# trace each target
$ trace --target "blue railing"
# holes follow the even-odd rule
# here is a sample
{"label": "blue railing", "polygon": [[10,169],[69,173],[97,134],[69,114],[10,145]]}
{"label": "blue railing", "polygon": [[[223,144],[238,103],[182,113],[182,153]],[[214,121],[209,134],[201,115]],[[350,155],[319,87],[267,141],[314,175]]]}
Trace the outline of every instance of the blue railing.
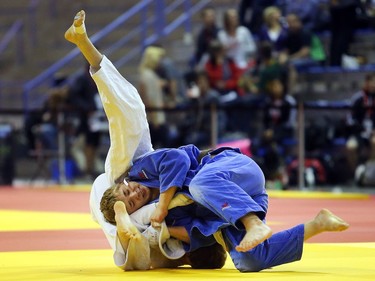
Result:
{"label": "blue railing", "polygon": [[[29,0],[29,4],[24,6],[18,6],[20,5],[13,6],[11,3],[5,7],[4,8],[4,4],[0,12],[0,16],[5,15],[13,15],[19,19],[23,18],[24,25],[28,26],[27,30],[29,39],[28,39],[31,45],[34,46],[37,40],[36,33],[37,35],[36,28],[36,16],[37,12],[40,2],[40,0]],[[15,24],[20,20],[18,20],[13,24]],[[23,46],[23,43],[19,45]]]}
{"label": "blue railing", "polygon": [[16,45],[16,52],[15,56],[18,64],[19,63],[20,64],[24,62],[24,58],[23,39],[22,31],[24,25],[22,20],[18,20],[10,27],[0,42],[0,55],[5,51],[12,40],[15,39],[18,41]]}
{"label": "blue railing", "polygon": [[[154,43],[164,37],[167,36],[177,28],[184,24],[185,32],[191,32],[191,16],[211,2],[210,0],[202,0],[193,5],[190,0],[181,0],[175,1],[169,5],[165,6],[164,0],[142,0],[105,27],[91,37],[92,42],[96,44],[113,31],[121,26],[127,21],[139,13],[141,13],[141,21],[140,25],[130,32],[124,37],[104,51],[108,55],[126,45],[131,40],[137,36],[140,36],[140,44],[132,49],[124,56],[119,60],[114,62],[117,67],[124,65],[138,54],[140,54],[145,46]],[[52,65],[46,70],[24,85],[23,97],[24,107],[26,111],[39,106],[41,101],[37,99],[33,99],[33,104],[30,103],[30,97],[33,91],[37,90],[41,86],[46,84],[53,76],[57,72],[73,60],[80,54],[79,50],[75,48],[64,57]],[[166,16],[182,4],[184,8],[184,12],[169,24],[166,21]],[[147,17],[147,11],[154,6],[154,13],[152,17]],[[153,27],[154,29],[151,36],[147,37],[147,32],[149,27]]]}
{"label": "blue railing", "polygon": [[[122,58],[114,63],[118,67],[125,65],[135,54],[140,54],[144,47],[145,46],[152,44],[156,42],[160,39],[170,34],[179,27],[184,24],[185,32],[190,34],[192,31],[191,16],[199,11],[204,7],[210,3],[210,0],[202,0],[194,5],[190,5],[191,1],[178,1],[180,2],[184,2],[186,12],[182,14],[174,20],[169,24],[164,27],[161,32],[155,33],[147,38],[146,37],[142,43],[142,48],[136,48],[131,51]],[[165,10],[165,14],[173,11],[167,8]]]}
{"label": "blue railing", "polygon": [[[41,85],[45,83],[59,70],[63,67],[70,62],[80,54],[79,48],[75,48],[64,57],[55,63],[43,72],[28,82],[24,86],[24,92],[23,96],[24,102],[24,108],[27,112],[31,106],[29,102],[29,97],[32,91]],[[92,42],[95,44],[111,32],[133,16],[139,12],[152,2],[151,0],[143,0],[134,6],[115,20],[91,37]]]}

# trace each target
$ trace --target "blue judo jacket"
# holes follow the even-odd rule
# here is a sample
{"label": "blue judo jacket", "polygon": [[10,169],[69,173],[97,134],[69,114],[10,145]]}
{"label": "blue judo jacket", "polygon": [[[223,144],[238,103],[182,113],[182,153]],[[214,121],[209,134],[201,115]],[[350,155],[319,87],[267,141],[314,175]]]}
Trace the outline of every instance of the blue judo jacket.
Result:
{"label": "blue judo jacket", "polygon": [[216,155],[225,150],[232,150],[241,153],[239,149],[237,148],[222,147],[212,151],[199,162],[199,156],[201,151],[194,145],[190,144],[191,145],[182,146],[178,148],[171,148],[159,149],[146,154],[135,162],[129,171],[127,179],[130,181],[135,181],[150,188],[160,188],[161,193],[166,191],[171,187],[175,186],[180,188],[188,193],[188,187],[192,179],[199,171],[202,167],[212,159],[211,156]]}
{"label": "blue judo jacket", "polygon": [[[160,188],[160,192],[163,192],[174,186],[179,187],[178,193],[183,193],[193,199],[189,191],[188,187],[192,179],[201,169],[206,164],[211,161],[215,161],[212,156],[229,149],[241,154],[240,149],[224,147],[214,150],[208,155],[199,160],[200,151],[195,145],[187,145],[177,148],[159,149],[145,155],[136,161],[133,165],[128,174],[128,180],[137,182],[150,188]],[[225,221],[200,204],[195,203],[187,206],[175,208],[169,211],[166,221],[167,225],[172,226],[184,226],[188,232],[191,240],[190,245],[185,244],[185,250],[192,251],[200,247],[212,245],[215,241],[213,234],[221,228],[229,226],[229,223]]]}
{"label": "blue judo jacket", "polygon": [[[191,180],[198,171],[199,164],[198,159],[200,151],[195,145],[188,145],[177,148],[173,148],[159,149],[145,155],[136,161],[135,162],[129,171],[128,176],[128,180],[138,182],[150,188],[160,188],[161,193],[166,191],[171,187],[175,186],[181,189],[188,186]],[[183,189],[187,192],[187,188]]]}

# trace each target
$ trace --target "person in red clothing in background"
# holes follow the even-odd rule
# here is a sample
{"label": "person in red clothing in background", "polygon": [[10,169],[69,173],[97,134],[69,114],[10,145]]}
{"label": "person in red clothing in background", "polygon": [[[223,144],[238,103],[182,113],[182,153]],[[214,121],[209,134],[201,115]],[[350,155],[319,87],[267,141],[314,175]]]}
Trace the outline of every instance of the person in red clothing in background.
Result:
{"label": "person in red clothing in background", "polygon": [[242,93],[238,83],[243,72],[243,70],[239,68],[233,60],[227,56],[224,46],[219,41],[215,40],[210,43],[209,58],[205,64],[204,69],[207,74],[210,87],[219,93],[219,104],[226,107],[225,114],[227,118],[226,126],[225,130],[235,132],[241,130],[244,121],[241,114],[243,111],[237,112],[236,109],[241,100]]}
{"label": "person in red clothing in background", "polygon": [[208,76],[209,81],[211,88],[216,90],[223,95],[232,92],[238,93],[238,82],[240,77],[242,73],[241,69],[237,67],[234,61],[226,56],[224,48],[220,42],[215,40],[210,43],[209,58],[205,64],[204,68]]}

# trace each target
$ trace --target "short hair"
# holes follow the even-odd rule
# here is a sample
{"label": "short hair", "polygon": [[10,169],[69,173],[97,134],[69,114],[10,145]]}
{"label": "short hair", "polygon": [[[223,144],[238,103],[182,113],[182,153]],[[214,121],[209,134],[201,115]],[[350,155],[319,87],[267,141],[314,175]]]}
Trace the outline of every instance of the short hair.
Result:
{"label": "short hair", "polygon": [[114,206],[117,200],[116,195],[115,197],[114,191],[119,184],[115,184],[107,189],[104,193],[101,199],[100,205],[100,209],[103,214],[105,220],[110,223],[114,225],[116,225],[115,216]]}
{"label": "short hair", "polygon": [[218,39],[216,39],[212,40],[209,44],[209,53],[210,55],[215,54],[224,50],[224,46],[223,45]]}
{"label": "short hair", "polygon": [[166,52],[164,48],[157,46],[148,46],[143,52],[140,64],[140,70],[149,69],[156,69],[158,65],[164,56],[165,56]]}
{"label": "short hair", "polygon": [[365,81],[367,82],[375,78],[375,73],[370,73],[365,76]]}
{"label": "short hair", "polygon": [[213,6],[207,6],[202,10],[201,11],[201,17],[204,17],[208,11],[214,11],[215,13],[215,7]]}
{"label": "short hair", "polygon": [[277,12],[281,13],[280,9],[278,7],[274,6],[270,6],[265,9],[264,8],[263,14],[263,18],[266,24],[268,24],[270,17],[273,13]]}
{"label": "short hair", "polygon": [[187,254],[189,258],[191,267],[195,269],[219,269],[223,267],[225,263],[227,258],[227,254],[225,250],[218,242],[214,244],[206,247],[202,247]]}
{"label": "short hair", "polygon": [[258,55],[261,60],[268,60],[272,58],[272,51],[273,53],[272,45],[271,43],[267,41],[264,41],[259,44],[259,48]]}
{"label": "short hair", "polygon": [[232,13],[236,14],[238,17],[238,14],[234,8],[231,8],[227,10],[224,13],[223,22],[224,20],[224,28],[227,29],[229,28],[230,17]]}

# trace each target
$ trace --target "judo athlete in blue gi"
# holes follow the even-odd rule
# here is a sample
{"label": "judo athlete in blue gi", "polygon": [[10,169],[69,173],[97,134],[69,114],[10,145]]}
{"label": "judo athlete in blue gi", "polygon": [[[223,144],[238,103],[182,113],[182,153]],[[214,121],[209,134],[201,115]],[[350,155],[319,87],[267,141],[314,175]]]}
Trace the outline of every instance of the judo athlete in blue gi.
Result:
{"label": "judo athlete in blue gi", "polygon": [[160,149],[147,154],[135,162],[129,171],[127,178],[130,182],[135,181],[151,189],[160,187],[161,194],[171,186],[178,187],[179,191],[184,193],[213,212],[227,224],[244,226],[250,235],[244,239],[244,243],[240,243],[236,250],[247,251],[271,236],[272,232],[268,226],[260,221],[265,218],[268,206],[268,196],[265,189],[265,181],[263,173],[259,167],[252,159],[241,153],[238,149],[230,148],[219,148],[209,153],[200,159],[201,152],[195,145],[188,145],[175,149]]}
{"label": "judo athlete in blue gi", "polygon": [[[174,186],[181,186],[179,193],[185,193],[197,202],[184,207],[172,209],[165,219],[168,226],[184,226],[188,233],[189,239],[183,238],[184,241],[189,243],[185,249],[187,251],[193,251],[200,247],[209,245],[213,243],[212,236],[216,237],[228,250],[237,269],[241,271],[257,271],[274,266],[301,259],[304,237],[304,226],[302,225],[271,237],[271,231],[261,220],[265,219],[268,207],[268,197],[264,187],[265,183],[263,173],[255,162],[237,149],[227,148],[220,148],[209,153],[198,162],[200,151],[193,144],[176,149],[160,149],[146,155],[135,162],[129,171],[127,179],[131,182],[135,181],[150,188],[164,187],[167,182],[165,178],[171,177]],[[238,247],[250,232],[251,244],[259,231],[264,236],[263,226],[266,226],[266,238],[262,237],[249,249],[242,250]],[[163,171],[173,171],[177,170],[175,175],[185,175],[185,182],[179,182],[167,172],[165,177]],[[250,214],[250,227],[240,222]],[[172,150],[173,157],[167,159]],[[158,171],[161,171],[160,181]],[[164,168],[159,169],[159,165]]]}
{"label": "judo athlete in blue gi", "polygon": [[[112,65],[92,44],[84,30],[84,13],[79,13],[72,29],[68,30],[66,38],[77,46],[91,65],[94,79],[97,84],[110,125],[111,146],[106,161],[106,173],[109,184],[126,177],[129,182],[123,182],[107,192],[113,199],[112,210],[107,210],[113,214],[117,228],[113,234],[114,226],[104,222],[104,218],[96,204],[104,192],[95,190],[100,185],[94,183],[90,203],[93,215],[102,227],[113,248],[118,247],[115,241],[119,239],[123,248],[134,242],[139,255],[148,250],[138,243],[141,235],[129,215],[148,206],[158,205],[149,203],[165,195],[164,202],[172,203],[174,194],[187,196],[188,200],[174,208],[168,208],[152,214],[154,223],[165,223],[171,227],[176,227],[172,236],[185,243],[185,250],[190,251],[219,241],[227,250],[239,271],[256,271],[300,259],[302,254],[303,242],[313,236],[325,231],[342,231],[348,228],[348,224],[327,210],[322,209],[314,219],[290,229],[273,235],[271,230],[265,222],[268,206],[268,197],[266,192],[263,173],[254,161],[233,148],[223,148],[212,151],[205,155],[193,144],[175,149],[160,149],[153,152],[143,105],[134,87],[121,76]],[[113,221],[110,213],[105,215],[108,221]],[[121,111],[123,105],[126,112]],[[132,269],[142,269],[136,266]],[[119,93],[125,92],[126,96]]]}
{"label": "judo athlete in blue gi", "polygon": [[[160,149],[145,155],[134,163],[128,174],[128,180],[151,188],[163,187],[166,182],[165,178],[173,179],[174,186],[183,186],[177,193],[184,193],[191,197],[196,203],[171,209],[166,218],[166,225],[171,226],[184,226],[188,233],[188,239],[185,235],[181,240],[187,243],[185,249],[187,251],[192,251],[200,247],[212,244],[212,236],[224,246],[229,253],[236,268],[242,272],[252,272],[299,260],[302,255],[304,241],[323,230],[344,230],[349,226],[327,210],[322,210],[315,219],[307,224],[301,224],[268,237],[249,249],[243,250],[238,247],[250,232],[252,236],[258,235],[251,232],[255,227],[257,231],[262,232],[263,221],[258,229],[256,224],[261,220],[265,221],[268,205],[268,197],[264,187],[265,183],[263,173],[254,161],[241,153],[238,149],[228,148],[220,148],[209,153],[200,160],[201,153],[198,148],[193,145],[188,145],[177,149]],[[176,178],[168,173],[159,175],[157,171],[173,171],[178,170],[175,175],[186,174],[185,181],[177,183]],[[256,221],[249,228],[241,221],[251,213],[250,219]],[[168,158],[167,154],[172,151],[175,157]],[[191,167],[187,172],[187,166]],[[159,165],[164,168],[158,169]]]}

